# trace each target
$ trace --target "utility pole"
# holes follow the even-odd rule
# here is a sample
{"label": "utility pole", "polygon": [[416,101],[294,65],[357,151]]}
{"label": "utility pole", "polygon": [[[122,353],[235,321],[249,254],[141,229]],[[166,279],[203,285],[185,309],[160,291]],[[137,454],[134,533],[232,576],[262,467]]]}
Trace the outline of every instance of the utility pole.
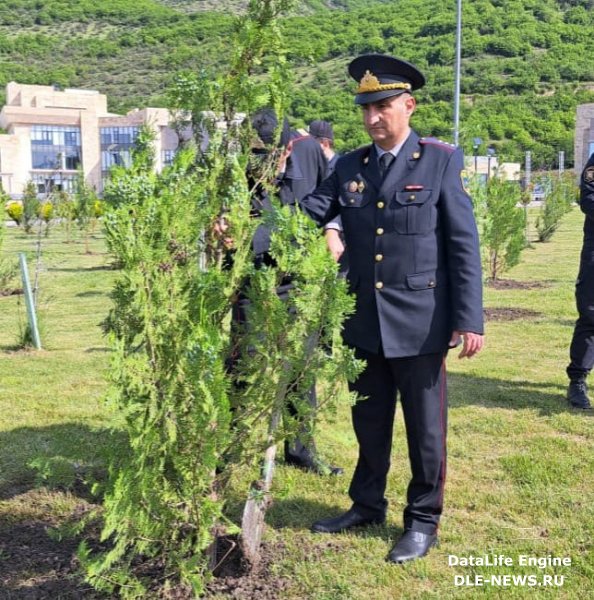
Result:
{"label": "utility pole", "polygon": [[460,90],[461,68],[461,48],[462,12],[462,0],[457,0],[457,11],[456,34],[456,51],[455,74],[455,85],[454,108],[454,144],[456,147],[459,143],[459,132],[460,110]]}

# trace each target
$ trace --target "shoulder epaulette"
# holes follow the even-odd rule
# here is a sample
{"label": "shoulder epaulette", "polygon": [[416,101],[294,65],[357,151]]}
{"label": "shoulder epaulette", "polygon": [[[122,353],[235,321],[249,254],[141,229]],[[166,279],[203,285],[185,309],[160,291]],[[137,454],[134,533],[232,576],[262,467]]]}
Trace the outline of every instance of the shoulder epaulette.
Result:
{"label": "shoulder epaulette", "polygon": [[346,154],[345,156],[351,156],[356,157],[363,161],[366,165],[367,164],[371,150],[372,146],[371,144],[367,144],[369,145],[362,146]]}
{"label": "shoulder epaulette", "polygon": [[457,146],[454,145],[436,138],[429,137],[419,138],[419,144],[424,145],[428,145],[440,148],[450,153],[456,150]]}
{"label": "shoulder epaulette", "polygon": [[293,144],[303,140],[312,137],[308,135],[300,135],[300,136],[293,138],[290,140]]}

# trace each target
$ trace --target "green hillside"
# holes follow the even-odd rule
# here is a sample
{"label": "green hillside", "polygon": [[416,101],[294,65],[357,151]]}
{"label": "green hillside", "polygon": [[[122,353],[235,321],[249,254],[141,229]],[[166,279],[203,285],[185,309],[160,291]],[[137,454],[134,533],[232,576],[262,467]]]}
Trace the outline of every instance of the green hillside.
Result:
{"label": "green hillside", "polygon": [[[181,70],[221,70],[229,54],[229,38],[236,15],[245,6],[246,0],[134,0],[5,0],[0,7],[0,87],[8,81],[94,88],[108,94],[111,110],[120,111],[141,105],[166,105],[166,92],[175,73]],[[473,136],[493,144],[501,157],[520,160],[525,150],[532,150],[534,167],[554,167],[559,149],[572,161],[575,108],[578,103],[594,101],[594,63],[590,49],[594,33],[594,0],[474,0],[463,3],[463,57],[461,143],[469,153]],[[340,148],[354,147],[366,141],[350,93],[354,84],[345,76],[345,66],[354,55],[365,52],[387,52],[409,58],[428,74],[428,86],[419,94],[420,106],[413,124],[422,133],[451,139],[455,21],[455,2],[445,4],[435,0],[401,0],[394,2],[355,0],[311,0],[297,3],[294,13],[284,20],[287,43],[295,70],[292,116],[297,126],[319,117],[335,121]]]}

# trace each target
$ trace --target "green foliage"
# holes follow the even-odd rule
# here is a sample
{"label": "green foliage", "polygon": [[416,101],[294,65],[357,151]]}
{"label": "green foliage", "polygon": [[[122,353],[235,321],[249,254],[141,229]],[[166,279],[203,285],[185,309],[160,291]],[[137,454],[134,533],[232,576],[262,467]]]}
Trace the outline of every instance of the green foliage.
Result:
{"label": "green foliage", "polygon": [[494,281],[498,279],[503,272],[518,264],[521,252],[525,245],[525,217],[524,212],[520,205],[522,196],[520,188],[517,183],[504,180],[496,176],[490,178],[486,185],[476,180],[472,182],[472,194],[480,236],[484,272],[489,280]]}
{"label": "green foliage", "polygon": [[[262,102],[276,106],[281,115],[286,102],[282,57],[269,62],[267,51],[282,52],[276,18],[290,4],[284,0],[251,1],[247,15],[238,24],[230,73],[210,81],[211,90],[202,90],[186,78],[179,88],[178,107],[191,106],[194,120],[210,130],[210,144],[202,155],[192,143],[178,153],[173,165],[158,175],[153,172],[149,139],[138,146],[131,169],[112,171],[106,195],[110,207],[105,217],[106,242],[122,269],[113,291],[113,307],[105,324],[114,352],[111,370],[111,400],[122,416],[131,451],[113,457],[105,498],[102,539],[110,545],[105,553],[95,556],[83,545],[80,555],[91,585],[126,598],[147,597],[146,584],[138,574],[139,563],[161,569],[163,587],[181,581],[199,595],[209,574],[208,551],[218,530],[236,531],[225,515],[234,473],[253,466],[269,443],[267,423],[291,398],[305,415],[304,396],[317,374],[329,383],[322,390],[321,403],[336,402],[344,374],[352,376],[357,365],[352,354],[336,341],[332,357],[323,348],[330,344],[352,302],[318,231],[306,217],[277,207],[266,219],[274,230],[272,254],[276,265],[256,270],[251,245],[257,222],[251,215],[251,195],[246,176],[252,138],[251,130],[236,123],[237,110],[254,111]],[[250,301],[248,326],[231,326],[228,313],[241,294]],[[222,112],[219,126],[201,113],[203,98],[215,99]],[[286,415],[276,439],[296,431],[300,419]],[[284,302],[275,292],[290,272],[295,286]],[[275,155],[263,169],[259,185],[271,185]],[[232,243],[218,236],[213,225],[224,217]],[[252,74],[257,66],[271,73],[266,88]],[[228,366],[231,357],[237,364],[231,373]]]}
{"label": "green foliage", "polygon": [[538,237],[538,241],[543,242],[549,241],[559,226],[562,217],[571,210],[572,204],[576,201],[577,195],[577,188],[571,174],[565,174],[560,177],[550,177],[545,186],[549,191],[541,208],[535,224]]}
{"label": "green foliage", "polygon": [[96,220],[96,212],[95,208],[98,200],[95,192],[85,181],[83,172],[78,172],[75,190],[73,197],[74,205],[74,214],[75,220],[79,228],[83,231],[85,239],[85,252],[89,253],[89,237]]}
{"label": "green foliage", "polygon": [[49,458],[36,458],[28,463],[28,467],[34,470],[36,474],[35,479],[37,485],[52,488],[72,489],[76,480],[77,472],[77,465],[73,461],[61,456],[53,456]]}
{"label": "green foliage", "polygon": [[22,200],[21,200],[23,209],[22,218],[22,223],[26,233],[31,233],[35,221],[38,215],[40,204],[37,195],[37,188],[33,182],[29,181],[26,185],[24,189]]}
{"label": "green foliage", "polygon": [[[225,72],[236,58],[227,43],[235,27],[234,13],[243,2],[191,2],[187,13],[182,11],[188,3],[147,1],[133,3],[116,0],[61,2],[57,0],[42,3],[31,0],[12,0],[0,9],[0,22],[15,29],[4,35],[0,27],[0,79],[7,81],[96,88],[108,94],[112,109],[120,111],[143,105],[165,106],[167,89],[176,72],[213,74]],[[589,51],[594,33],[594,18],[590,0],[574,3],[544,0],[536,5],[533,0],[479,0],[463,3],[461,145],[470,154],[473,137],[480,137],[511,160],[521,160],[526,150],[532,151],[534,169],[553,168],[560,149],[564,151],[569,165],[573,159],[572,141],[576,104],[594,101],[592,89],[594,73]],[[304,3],[280,22],[289,50],[286,64],[297,82],[290,109],[297,125],[304,125],[316,117],[334,121],[338,150],[350,149],[367,141],[351,96],[352,84],[345,72],[345,63],[360,52],[387,52],[406,57],[419,65],[428,75],[428,85],[418,93],[420,104],[414,123],[421,134],[452,138],[454,71],[455,4],[420,0],[401,0],[397,6],[389,2],[354,0],[326,2],[314,0]],[[252,66],[255,73],[265,70],[265,64]]]}
{"label": "green foliage", "polygon": [[16,260],[7,259],[1,256],[2,248],[4,240],[5,228],[3,221],[0,219],[0,293],[4,290],[8,290],[11,282],[14,278],[18,270]]}
{"label": "green foliage", "polygon": [[24,213],[23,205],[21,202],[14,200],[7,202],[5,206],[7,214],[17,225],[21,225],[23,218],[23,211]]}

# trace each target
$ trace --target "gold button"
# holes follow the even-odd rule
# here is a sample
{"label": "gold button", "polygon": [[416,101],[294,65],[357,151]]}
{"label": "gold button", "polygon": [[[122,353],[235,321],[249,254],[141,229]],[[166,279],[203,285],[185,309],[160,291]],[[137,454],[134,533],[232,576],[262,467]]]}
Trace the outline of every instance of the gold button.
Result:
{"label": "gold button", "polygon": [[352,198],[349,200],[350,204],[354,204],[355,203],[355,199],[353,198]]}
{"label": "gold button", "polygon": [[436,285],[434,280],[430,280],[428,283],[428,286],[431,287],[435,287],[435,285]]}
{"label": "gold button", "polygon": [[379,235],[383,235],[384,231],[384,229],[383,228],[379,228],[376,230],[376,234]]}
{"label": "gold button", "polygon": [[378,281],[375,285],[376,289],[382,289],[384,284],[382,283],[384,282]]}
{"label": "gold button", "polygon": [[416,198],[417,197],[413,194],[409,196],[408,201],[414,201]]}
{"label": "gold button", "polygon": [[376,262],[381,262],[383,259],[383,255],[381,254],[377,254],[375,257]]}
{"label": "gold button", "polygon": [[384,202],[380,201],[376,203],[378,208],[383,209],[385,205]]}

